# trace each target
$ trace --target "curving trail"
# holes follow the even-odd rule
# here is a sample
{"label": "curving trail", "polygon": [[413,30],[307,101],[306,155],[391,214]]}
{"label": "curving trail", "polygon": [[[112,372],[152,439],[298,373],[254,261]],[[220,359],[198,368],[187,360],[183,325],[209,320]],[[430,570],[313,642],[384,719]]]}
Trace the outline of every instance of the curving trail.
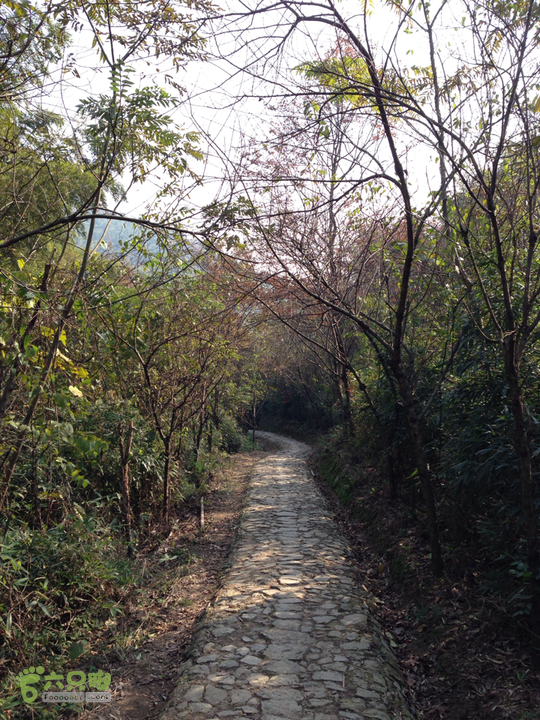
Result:
{"label": "curving trail", "polygon": [[361,589],[346,558],[347,547],[329,513],[323,498],[308,474],[304,458],[310,452],[307,445],[270,433],[259,433],[280,443],[282,449],[256,464],[230,568],[195,637],[191,658],[183,666],[182,677],[161,720],[368,720],[411,719],[396,663],[376,622],[370,618],[365,592]]}

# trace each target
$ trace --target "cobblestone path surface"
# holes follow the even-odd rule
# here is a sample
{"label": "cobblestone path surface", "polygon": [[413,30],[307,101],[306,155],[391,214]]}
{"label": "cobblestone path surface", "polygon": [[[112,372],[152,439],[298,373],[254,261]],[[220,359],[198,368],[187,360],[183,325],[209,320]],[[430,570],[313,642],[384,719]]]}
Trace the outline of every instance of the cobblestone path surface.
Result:
{"label": "cobblestone path surface", "polygon": [[324,500],[307,471],[304,458],[309,448],[298,442],[268,433],[267,438],[279,441],[282,448],[256,465],[238,538],[225,581],[195,635],[193,651],[161,720],[248,720],[349,720],[410,718],[397,665],[380,628],[370,616],[367,593],[358,584],[346,559],[347,547],[329,513]]}

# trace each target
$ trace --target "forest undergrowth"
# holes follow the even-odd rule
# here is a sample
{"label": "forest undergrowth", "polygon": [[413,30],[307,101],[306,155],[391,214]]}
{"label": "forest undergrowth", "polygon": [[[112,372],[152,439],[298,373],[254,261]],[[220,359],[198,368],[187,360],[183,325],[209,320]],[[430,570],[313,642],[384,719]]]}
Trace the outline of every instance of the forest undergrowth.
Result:
{"label": "forest undergrowth", "polygon": [[[65,516],[64,523],[45,529],[17,528],[6,534],[2,548],[0,602],[8,610],[1,647],[0,718],[41,720],[76,717],[89,712],[80,705],[45,706],[39,699],[25,703],[17,677],[26,669],[41,666],[63,678],[71,671],[111,673],[115,699],[130,704],[130,717],[146,718],[162,707],[168,686],[174,686],[174,673],[154,672],[172,646],[176,668],[189,642],[190,633],[212,594],[235,533],[235,524],[241,507],[250,467],[262,454],[253,450],[253,441],[244,438],[239,456],[214,453],[214,459],[207,458],[205,481],[172,507],[169,520],[155,520],[130,550],[121,531],[104,507],[91,515],[81,509]],[[153,689],[152,702],[134,701],[145,685],[144,698]],[[205,497],[205,522],[201,529],[200,498]],[[156,688],[145,687],[155,681]],[[126,678],[135,674],[130,684]]]}
{"label": "forest undergrowth", "polygon": [[[276,0],[230,13],[205,0],[135,3],[130,0],[11,0],[0,7],[0,682],[33,675],[45,656],[60,668],[84,656],[91,636],[116,622],[146,573],[137,562],[207,490],[224,453],[242,450],[242,433],[260,426],[309,438],[324,436],[316,470],[344,505],[339,514],[372,584],[417,705],[426,717],[532,719],[537,711],[540,622],[540,237],[540,5],[538,0],[347,3]],[[192,563],[184,546],[170,548],[160,562],[183,573]],[[193,64],[220,79],[218,95],[191,82]],[[200,106],[217,110],[204,133]],[[231,118],[234,129],[226,148],[220,139]]]}
{"label": "forest undergrowth", "polygon": [[429,544],[417,487],[412,483],[396,492],[392,490],[380,467],[360,452],[358,446],[335,435],[322,441],[312,459],[312,469],[350,546],[365,586],[376,598],[377,614],[400,664],[412,703],[421,718],[429,720],[533,720],[540,718],[540,661],[531,639],[526,620],[509,601],[508,581],[474,535],[461,536],[451,502],[441,509],[442,540],[445,551],[445,572],[441,578],[434,578],[430,569]]}

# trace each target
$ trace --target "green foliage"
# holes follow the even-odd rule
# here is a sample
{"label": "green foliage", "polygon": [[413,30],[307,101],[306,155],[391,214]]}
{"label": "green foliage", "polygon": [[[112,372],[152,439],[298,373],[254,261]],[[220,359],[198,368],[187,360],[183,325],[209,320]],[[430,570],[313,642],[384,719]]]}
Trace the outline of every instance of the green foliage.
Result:
{"label": "green foliage", "polygon": [[351,466],[349,454],[347,445],[340,450],[341,441],[335,439],[335,434],[333,439],[329,438],[329,443],[320,453],[318,457],[317,467],[319,473],[323,479],[334,492],[341,502],[348,507],[355,499],[355,492],[358,478],[353,466]]}
{"label": "green foliage", "polygon": [[[183,237],[180,224],[184,211],[176,206],[164,222],[157,212],[138,226],[129,223],[124,234],[112,228],[115,241],[108,249],[101,241],[106,224],[119,225],[106,210],[109,199],[122,200],[122,182],[142,182],[158,171],[162,195],[182,192],[185,178],[198,182],[189,162],[203,159],[198,133],[175,125],[172,114],[183,91],[170,75],[164,78],[174,93],[151,83],[135,87],[130,61],[166,55],[176,67],[205,55],[199,14],[211,10],[209,2],[174,3],[152,9],[129,1],[111,2],[49,3],[46,13],[28,3],[10,2],[0,8],[0,211],[0,278],[0,507],[3,522],[0,549],[0,676],[50,658],[62,665],[84,654],[92,631],[121,611],[121,601],[134,581],[132,555],[155,538],[169,495],[171,515],[206,492],[224,454],[249,447],[236,422],[243,415],[246,320],[230,290],[230,269],[216,257]],[[109,90],[80,100],[77,116],[51,113],[31,96],[44,82],[54,83],[49,66],[64,54],[68,26],[76,34],[90,21],[97,61],[108,67]],[[191,559],[173,549],[160,561],[182,567]],[[79,76],[75,62],[66,54],[61,76]],[[217,234],[228,222],[221,211],[212,220]],[[238,201],[238,210],[253,215],[247,201]]]}
{"label": "green foliage", "polygon": [[[64,134],[64,119],[55,113],[43,110],[35,111],[10,103],[0,104],[0,150],[3,160],[0,170],[0,191],[2,228],[0,237],[2,241],[44,225],[51,219],[79,207],[95,189],[95,176],[79,161],[73,139]],[[18,255],[28,256],[36,247],[44,247],[51,251],[53,239],[60,245],[66,238],[65,230],[61,235],[48,233],[41,237],[27,241],[18,246]]]}
{"label": "green foliage", "polygon": [[5,668],[7,663],[37,664],[37,660],[49,654],[61,656],[68,652],[71,643],[114,614],[121,596],[122,588],[131,582],[129,565],[118,557],[119,548],[111,536],[110,528],[100,523],[92,513],[84,513],[80,506],[76,506],[73,513],[67,516],[62,523],[43,530],[34,530],[22,525],[8,530],[1,545],[0,596],[0,608],[3,620],[3,640],[0,649],[0,663]]}
{"label": "green foliage", "polygon": [[[129,93],[132,83],[126,68],[122,75],[111,82],[113,94],[94,96],[84,99],[78,106],[79,113],[86,121],[84,134],[94,162],[97,166],[102,163],[105,154],[108,160],[109,172],[121,173],[128,167],[135,182],[143,182],[150,171],[157,165],[174,178],[188,171],[186,156],[202,160],[202,154],[196,146],[199,137],[196,132],[181,133],[170,116],[161,111],[177,104],[175,98],[161,88],[151,87],[137,88]],[[115,143],[110,142],[111,127],[121,128],[121,135]]]}
{"label": "green foliage", "polygon": [[[168,58],[176,68],[205,55],[204,23],[213,6],[202,0],[151,6],[131,1],[54,2],[43,9],[15,0],[0,7],[0,267],[0,505],[5,524],[1,549],[0,608],[5,639],[0,660],[18,665],[46,653],[75,658],[89,629],[111,614],[129,581],[131,562],[120,557],[147,543],[160,519],[205,493],[223,454],[247,449],[258,424],[294,435],[330,431],[317,463],[324,480],[374,535],[394,580],[401,581],[413,572],[406,546],[377,527],[381,492],[400,503],[400,522],[423,516],[417,501],[433,491],[446,546],[456,551],[468,541],[484,564],[483,589],[503,596],[516,616],[530,607],[531,555],[526,536],[538,518],[538,499],[524,500],[523,445],[531,457],[531,482],[540,471],[538,312],[539,295],[537,167],[540,160],[538,80],[528,37],[538,41],[538,6],[521,2],[470,4],[473,54],[453,58],[444,82],[436,86],[438,65],[398,67],[391,50],[379,66],[345,23],[328,57],[296,67],[303,84],[298,107],[264,148],[271,156],[256,199],[245,193],[211,203],[202,210],[204,234],[176,203],[189,182],[199,182],[191,163],[203,160],[200,135],[173,122],[182,88],[166,75],[167,90],[152,82],[134,83],[135,61]],[[107,90],[80,100],[76,118],[46,111],[31,95],[52,78],[49,67],[65,53],[68,27],[75,34],[89,21],[97,61],[108,76]],[[157,171],[161,194],[175,199],[175,208],[164,217],[157,209],[106,251],[100,246],[108,201],[123,199],[122,182],[142,183]],[[429,148],[439,165],[427,173],[433,188],[440,168],[441,186],[416,198],[405,169],[418,143]],[[282,330],[248,299],[251,293],[288,327]],[[284,176],[295,178],[282,197],[276,189]],[[433,40],[427,4],[423,4],[426,38]],[[160,562],[188,562],[171,550]],[[263,157],[248,151],[258,174]],[[270,221],[259,217],[267,195]],[[402,17],[406,34],[413,31],[409,15]],[[79,77],[70,58],[62,69]],[[391,1],[397,14],[414,10]]]}
{"label": "green foliage", "polygon": [[42,85],[46,76],[49,62],[59,61],[67,39],[65,28],[62,23],[54,22],[45,8],[25,0],[11,0],[2,4],[0,12],[0,103],[14,96],[21,96],[31,88]]}
{"label": "green foliage", "polygon": [[239,452],[242,447],[243,437],[238,427],[234,421],[230,416],[226,416],[221,419],[220,428],[220,445],[221,449],[228,453],[234,453]]}

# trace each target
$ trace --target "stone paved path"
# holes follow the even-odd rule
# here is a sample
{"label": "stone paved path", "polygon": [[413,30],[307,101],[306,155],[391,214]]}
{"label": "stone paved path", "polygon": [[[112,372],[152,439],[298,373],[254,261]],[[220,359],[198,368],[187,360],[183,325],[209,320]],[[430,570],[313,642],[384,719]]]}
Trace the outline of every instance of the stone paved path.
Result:
{"label": "stone paved path", "polygon": [[231,560],[231,568],[196,634],[192,654],[183,667],[181,679],[161,720],[350,720],[412,718],[403,697],[402,683],[395,661],[378,624],[370,617],[366,594],[357,583],[346,559],[347,547],[329,513],[324,500],[308,473],[304,459],[309,447],[298,442],[267,433],[268,439],[279,440],[283,448],[256,465],[239,535]]}

